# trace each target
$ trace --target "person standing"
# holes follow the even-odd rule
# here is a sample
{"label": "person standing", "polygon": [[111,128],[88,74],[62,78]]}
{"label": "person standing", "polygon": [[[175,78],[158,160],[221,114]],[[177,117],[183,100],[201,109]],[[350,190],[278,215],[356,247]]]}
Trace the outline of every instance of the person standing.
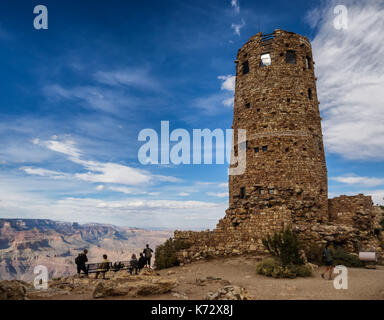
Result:
{"label": "person standing", "polygon": [[333,259],[332,252],[330,248],[330,244],[328,242],[324,250],[324,254],[323,255],[326,267],[325,272],[321,274],[322,278],[325,279],[325,273],[328,273],[328,279],[331,280],[332,280],[332,276],[334,269],[333,263]]}
{"label": "person standing", "polygon": [[143,254],[144,253],[140,253],[140,256],[138,262],[138,266],[139,272],[145,267],[146,263],[146,259]]}
{"label": "person standing", "polygon": [[149,266],[147,267],[151,268],[151,259],[153,251],[149,246],[149,244],[147,244],[145,249],[143,251],[144,256],[146,260],[145,266]]}
{"label": "person standing", "polygon": [[135,273],[137,276],[138,272],[138,261],[135,254],[133,254],[131,258],[130,263],[129,272],[131,276],[133,274],[133,270],[135,270]]}
{"label": "person standing", "polygon": [[88,275],[88,271],[86,266],[86,262],[88,262],[87,256],[88,250],[85,249],[85,250],[76,257],[75,262],[77,266],[77,272],[79,276],[82,270],[87,277]]}

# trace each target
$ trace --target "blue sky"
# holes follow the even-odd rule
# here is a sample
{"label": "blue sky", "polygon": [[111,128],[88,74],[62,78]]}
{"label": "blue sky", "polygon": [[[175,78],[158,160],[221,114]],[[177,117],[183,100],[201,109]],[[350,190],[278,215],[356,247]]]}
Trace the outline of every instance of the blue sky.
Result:
{"label": "blue sky", "polygon": [[[329,195],[366,193],[372,195],[375,203],[384,203],[384,112],[383,103],[384,1],[237,1],[231,0],[209,1],[77,1],[2,1],[0,5],[0,95],[0,217],[47,218],[69,221],[109,223],[141,227],[196,228],[213,228],[228,206],[227,165],[141,165],[136,157],[141,144],[136,140],[141,129],[150,128],[160,131],[160,120],[169,120],[171,129],[229,129],[232,123],[232,109],[234,62],[237,51],[256,32],[269,33],[278,28],[308,36],[313,43],[314,55],[329,177]],[[33,7],[39,4],[47,5],[49,17],[49,30],[34,30],[33,25]],[[335,30],[333,9],[339,3],[348,8],[348,30]]]}

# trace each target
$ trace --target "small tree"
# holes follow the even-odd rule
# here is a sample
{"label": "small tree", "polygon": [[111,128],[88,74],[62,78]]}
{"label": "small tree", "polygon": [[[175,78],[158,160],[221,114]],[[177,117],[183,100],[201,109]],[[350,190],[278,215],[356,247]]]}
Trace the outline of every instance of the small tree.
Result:
{"label": "small tree", "polygon": [[162,269],[169,268],[174,266],[178,266],[179,264],[177,257],[177,252],[188,248],[190,246],[186,242],[181,240],[177,240],[170,238],[163,244],[158,246],[155,251],[155,268],[159,270]]}
{"label": "small tree", "polygon": [[304,262],[300,254],[300,243],[296,234],[292,230],[288,229],[282,230],[283,231],[273,233],[273,236],[268,235],[267,237],[262,240],[264,246],[268,251],[268,252],[274,256],[279,257],[283,266],[292,265],[303,265]]}

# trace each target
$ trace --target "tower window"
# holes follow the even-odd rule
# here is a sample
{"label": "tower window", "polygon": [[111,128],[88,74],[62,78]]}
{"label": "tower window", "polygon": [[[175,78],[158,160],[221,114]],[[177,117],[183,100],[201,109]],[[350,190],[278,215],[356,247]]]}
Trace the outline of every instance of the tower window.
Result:
{"label": "tower window", "polygon": [[274,194],[274,189],[268,189],[268,193],[270,194]]}
{"label": "tower window", "polygon": [[246,192],[246,188],[245,187],[241,187],[240,192],[240,198],[243,199],[245,198]]}
{"label": "tower window", "polygon": [[247,74],[248,72],[249,74],[249,65],[248,60],[242,63],[244,64],[242,64],[243,70],[243,75]]}
{"label": "tower window", "polygon": [[313,98],[313,96],[311,88],[309,88],[308,91],[308,97],[311,101]]}
{"label": "tower window", "polygon": [[267,152],[268,150],[268,146],[263,146],[262,148],[263,152]]}
{"label": "tower window", "polygon": [[264,194],[264,190],[263,189],[259,189],[259,194]]}
{"label": "tower window", "polygon": [[310,57],[306,56],[305,60],[306,66],[307,69],[311,69],[311,61]]}
{"label": "tower window", "polygon": [[262,54],[260,58],[260,67],[268,66],[271,65],[271,58],[270,53],[264,53],[266,54]]}
{"label": "tower window", "polygon": [[250,108],[250,104],[251,105],[248,101],[245,105],[246,108]]}
{"label": "tower window", "polygon": [[255,147],[254,150],[255,153],[259,153],[260,149],[259,147]]}
{"label": "tower window", "polygon": [[295,51],[291,50],[288,50],[286,53],[286,63],[291,64],[296,64],[296,55]]}

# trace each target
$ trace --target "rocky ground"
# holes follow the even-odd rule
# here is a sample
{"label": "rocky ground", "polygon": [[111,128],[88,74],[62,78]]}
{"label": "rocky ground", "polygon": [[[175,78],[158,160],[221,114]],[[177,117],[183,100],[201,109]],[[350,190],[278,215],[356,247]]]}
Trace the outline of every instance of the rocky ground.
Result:
{"label": "rocky ground", "polygon": [[37,300],[57,300],[108,299],[149,299],[153,300],[162,299],[166,300],[209,299],[235,299],[242,300],[255,299],[259,300],[270,299],[282,299],[286,300],[297,299],[349,299],[384,300],[384,267],[380,266],[372,270],[360,268],[356,269],[348,268],[348,290],[336,290],[333,286],[333,281],[324,280],[320,277],[322,269],[314,270],[314,276],[307,278],[285,279],[275,279],[255,274],[255,265],[259,257],[239,257],[197,262],[185,266],[162,270],[158,272],[146,270],[137,276],[131,276],[125,271],[115,273],[111,272],[107,274],[108,280],[94,279],[94,274],[87,278],[73,276],[49,282],[49,289],[45,291],[36,291],[32,286],[22,282],[13,281],[9,282],[0,282],[0,299],[5,297],[8,291],[8,298],[20,298],[24,296],[28,299]]}

